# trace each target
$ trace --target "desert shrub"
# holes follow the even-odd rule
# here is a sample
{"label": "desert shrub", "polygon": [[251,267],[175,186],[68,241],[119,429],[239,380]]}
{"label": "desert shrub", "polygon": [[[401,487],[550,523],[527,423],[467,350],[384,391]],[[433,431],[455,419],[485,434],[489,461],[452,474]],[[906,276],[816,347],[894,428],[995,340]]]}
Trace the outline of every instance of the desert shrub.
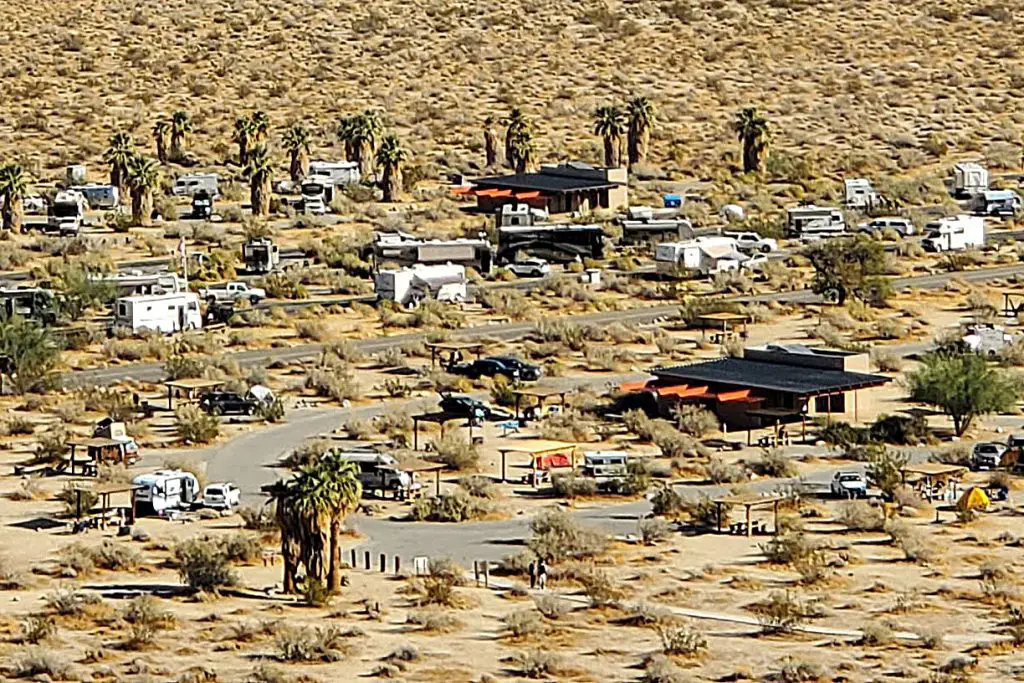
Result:
{"label": "desert shrub", "polygon": [[691,436],[699,438],[718,428],[718,421],[714,413],[699,405],[685,404],[676,409],[673,414],[678,429]]}
{"label": "desert shrub", "polygon": [[782,478],[792,477],[796,475],[796,470],[792,462],[786,455],[782,449],[766,449],[762,451],[761,459],[752,464],[752,469],[758,474],[762,476]]}
{"label": "desert shrub", "polygon": [[686,683],[690,680],[676,664],[669,658],[664,655],[658,654],[648,657],[644,663],[644,673],[641,679],[641,683]]}
{"label": "desert shrub", "polygon": [[597,482],[592,478],[580,476],[574,473],[554,474],[551,479],[553,492],[556,496],[571,499],[586,497],[591,497],[597,495]]}
{"label": "desert shrub", "polygon": [[63,488],[55,497],[59,501],[65,503],[65,513],[69,515],[86,514],[99,502],[99,495],[92,490],[68,483]]}
{"label": "desert shrub", "polygon": [[667,655],[690,657],[695,657],[707,649],[707,640],[701,633],[686,625],[659,626],[658,632],[662,645],[662,651]]}
{"label": "desert shrub", "polygon": [[836,517],[839,522],[851,530],[860,531],[881,531],[884,527],[885,522],[884,517],[879,509],[865,501],[856,500],[842,502],[838,509]]}
{"label": "desert shrub", "polygon": [[238,513],[242,520],[244,528],[256,531],[269,531],[277,528],[275,503],[272,503],[258,507],[253,507],[247,506],[239,508]]}
{"label": "desert shrub", "polygon": [[899,445],[915,445],[927,441],[929,437],[927,422],[922,415],[915,414],[911,416],[895,415],[882,415],[878,417],[868,430],[870,440]]}
{"label": "desert shrub", "polygon": [[886,530],[890,535],[894,543],[903,553],[907,560],[920,563],[929,563],[938,558],[938,551],[923,532],[903,522],[897,521],[889,524]]}
{"label": "desert shrub", "polygon": [[28,586],[28,578],[22,568],[14,563],[7,556],[0,556],[0,590],[19,590]]}
{"label": "desert shrub", "polygon": [[855,445],[863,444],[866,440],[866,432],[852,427],[849,423],[836,421],[824,426],[819,432],[819,438],[829,445],[841,449],[847,449]]}
{"label": "desert shrub", "polygon": [[969,466],[972,458],[971,449],[961,443],[942,450],[934,451],[931,456],[931,459],[937,462],[954,465]]}
{"label": "desert shrub", "polygon": [[558,510],[550,510],[537,515],[530,523],[532,535],[527,545],[535,555],[551,563],[555,563],[569,559],[580,559],[598,556],[604,552],[607,546],[607,539],[603,534],[583,527],[565,512]]}
{"label": "desert shrub", "polygon": [[899,355],[882,347],[876,347],[870,350],[871,361],[880,372],[898,372],[902,370],[904,366],[904,361]]}
{"label": "desert shrub", "polygon": [[596,426],[594,421],[587,418],[575,411],[568,411],[561,414],[546,416],[541,422],[538,429],[542,437],[547,439],[565,441],[587,442],[593,440]]}
{"label": "desert shrub", "polygon": [[687,513],[687,507],[683,498],[672,486],[662,486],[657,489],[651,499],[653,514],[671,519],[680,519]]}
{"label": "desert shrub", "polygon": [[219,588],[237,585],[238,577],[230,567],[228,557],[223,547],[211,539],[205,538],[193,538],[178,544],[173,551],[182,581],[195,590],[206,592],[217,592]]}
{"label": "desert shrub", "polygon": [[941,649],[944,645],[944,634],[939,629],[923,628],[916,631],[921,647],[928,649]]}
{"label": "desert shrub", "polygon": [[256,412],[256,416],[263,421],[270,423],[276,423],[281,422],[284,418],[285,413],[284,404],[281,399],[275,397],[273,401],[269,403],[260,403]]}
{"label": "desert shrub", "polygon": [[48,430],[39,436],[34,459],[36,463],[53,463],[59,461],[67,452],[69,435],[63,427],[58,427]]}
{"label": "desert shrub", "polygon": [[703,467],[704,474],[709,481],[716,484],[744,482],[749,479],[749,474],[742,464],[738,463],[728,463],[717,457],[711,457]]}
{"label": "desert shrub", "polygon": [[534,650],[532,651],[515,653],[511,658],[514,666],[520,675],[533,679],[553,677],[557,679],[563,676],[569,672],[569,668],[561,655],[544,650]]}
{"label": "desert shrub", "polygon": [[11,436],[30,435],[34,434],[35,430],[35,426],[33,422],[23,417],[15,415],[8,419],[4,424],[4,433]]}
{"label": "desert shrub", "polygon": [[502,620],[506,628],[513,638],[522,638],[543,633],[546,629],[544,624],[539,614],[533,610],[526,609],[513,612],[505,616]]}
{"label": "desert shrub", "polygon": [[459,479],[458,484],[460,488],[473,497],[491,499],[498,497],[501,493],[489,477],[480,475],[470,475]]}
{"label": "desert shrub", "polygon": [[491,511],[491,507],[485,499],[474,497],[462,490],[456,490],[452,492],[445,492],[436,496],[420,497],[414,501],[410,511],[411,518],[418,521],[449,522],[459,522],[482,518]]}
{"label": "desert shrub", "polygon": [[306,577],[300,584],[298,588],[303,600],[303,603],[312,607],[324,607],[331,603],[333,595],[324,582],[312,577]]}
{"label": "desert shrub", "polygon": [[459,471],[475,470],[479,463],[479,454],[476,448],[466,438],[455,432],[449,432],[442,437],[431,442],[431,447],[436,454],[436,459],[451,469]]}
{"label": "desert shrub", "polygon": [[789,633],[807,620],[808,616],[808,611],[805,605],[789,591],[773,591],[767,600],[754,606],[754,610],[763,632],[767,634]]}
{"label": "desert shrub", "polygon": [[762,552],[767,562],[774,564],[793,564],[810,556],[818,550],[817,545],[801,532],[776,535],[767,542],[758,545]]}
{"label": "desert shrub", "polygon": [[351,649],[345,638],[345,633],[335,626],[320,627],[286,627],[279,632],[275,640],[278,659],[285,662],[335,662],[341,660]]}
{"label": "desert shrub", "polygon": [[209,415],[194,405],[185,405],[178,408],[175,413],[177,421],[177,433],[179,438],[186,443],[195,443],[199,444],[208,443],[216,439],[220,432],[220,422],[215,416]]}
{"label": "desert shrub", "polygon": [[44,596],[44,601],[51,613],[60,616],[75,616],[83,614],[87,607],[99,603],[100,597],[85,593],[75,588],[66,588],[60,587]]}
{"label": "desert shrub", "polygon": [[796,660],[792,658],[787,658],[782,664],[777,677],[780,683],[810,683],[820,681],[826,679],[826,671],[822,666],[816,663]]}
{"label": "desert shrub", "polygon": [[858,644],[871,647],[875,647],[888,645],[893,642],[894,637],[892,629],[889,625],[883,622],[868,622],[861,627],[861,637]]}
{"label": "desert shrub", "polygon": [[105,540],[100,545],[89,549],[95,565],[100,568],[112,571],[132,571],[141,566],[143,558],[140,552],[132,546],[110,540]]}
{"label": "desert shrub", "polygon": [[353,400],[362,395],[362,389],[351,369],[347,364],[342,363],[334,365],[323,365],[313,368],[306,374],[305,387],[313,390],[319,396],[329,398],[340,403]]}
{"label": "desert shrub", "polygon": [[255,535],[240,532],[227,535],[211,537],[214,542],[218,545],[229,563],[252,563],[261,557],[263,548],[259,540]]}
{"label": "desert shrub", "polygon": [[85,576],[95,571],[96,567],[93,554],[88,547],[80,543],[74,543],[59,549],[58,554],[58,566],[62,575],[79,576]]}
{"label": "desert shrub", "polygon": [[534,603],[537,609],[544,617],[555,621],[569,613],[570,609],[569,603],[555,596],[541,594],[534,597]]}
{"label": "desert shrub", "polygon": [[53,620],[44,616],[29,616],[21,625],[21,642],[35,645],[43,641],[48,640],[56,635],[58,630],[57,625]]}
{"label": "desert shrub", "polygon": [[407,623],[415,626],[419,626],[423,631],[430,633],[446,633],[454,631],[461,627],[461,623],[456,617],[441,609],[437,608],[430,608],[426,609],[411,611],[407,616]]}
{"label": "desert shrub", "polygon": [[670,524],[663,519],[656,517],[642,520],[639,525],[639,533],[641,540],[644,545],[654,545],[669,538],[672,531]]}
{"label": "desert shrub", "polygon": [[17,656],[15,660],[12,673],[15,678],[41,677],[45,676],[51,680],[66,680],[71,667],[70,662],[61,655],[55,652],[38,648],[29,648]]}
{"label": "desert shrub", "polygon": [[608,573],[589,566],[584,571],[576,572],[574,578],[582,586],[584,593],[591,601],[591,606],[598,608],[617,605],[623,596],[623,590],[617,586]]}

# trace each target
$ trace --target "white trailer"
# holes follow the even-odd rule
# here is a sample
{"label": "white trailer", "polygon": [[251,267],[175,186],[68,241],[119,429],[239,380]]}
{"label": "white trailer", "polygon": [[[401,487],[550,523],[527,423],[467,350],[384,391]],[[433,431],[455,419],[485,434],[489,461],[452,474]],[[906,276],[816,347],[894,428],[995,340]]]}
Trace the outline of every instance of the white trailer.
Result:
{"label": "white trailer", "polygon": [[944,218],[928,223],[925,227],[925,237],[921,243],[924,250],[933,252],[958,251],[984,246],[985,241],[985,226],[983,217],[963,215]]}
{"label": "white trailer", "polygon": [[246,270],[252,273],[264,274],[272,272],[279,266],[280,260],[279,247],[268,238],[254,238],[244,243],[242,247],[242,255]]}
{"label": "white trailer", "polygon": [[147,273],[140,270],[130,270],[114,273],[98,273],[89,275],[89,279],[94,282],[112,284],[116,289],[116,294],[120,297],[174,293],[187,291],[186,281],[176,273],[166,272]]}
{"label": "white trailer", "polygon": [[176,196],[186,196],[191,197],[195,195],[198,191],[203,190],[207,192],[211,198],[215,199],[220,196],[218,187],[219,177],[217,173],[197,173],[193,174],[186,174],[178,177],[172,188],[172,194]]}
{"label": "white trailer", "polygon": [[120,204],[120,197],[118,189],[111,185],[91,184],[73,186],[71,189],[80,193],[84,196],[90,208],[94,210],[109,210],[117,208]]}
{"label": "white trailer", "polygon": [[62,236],[70,236],[77,235],[80,230],[85,214],[88,209],[88,202],[83,194],[74,190],[64,190],[57,193],[48,211],[47,232],[57,232]]}
{"label": "white trailer", "polygon": [[138,515],[154,514],[159,515],[175,510],[187,510],[197,500],[199,492],[199,483],[195,475],[190,472],[179,470],[159,470],[152,473],[140,475],[134,478],[136,509]]}
{"label": "white trailer", "polygon": [[664,275],[676,275],[682,270],[696,271],[702,275],[708,275],[737,269],[749,258],[739,250],[735,239],[728,237],[701,237],[684,242],[664,242],[656,245],[655,252],[656,273]]}
{"label": "white trailer", "polygon": [[410,268],[380,270],[374,275],[375,290],[378,300],[389,300],[408,307],[414,307],[424,300],[429,299],[452,303],[465,301],[468,295],[468,282],[464,266],[451,264],[442,265],[416,265]]}
{"label": "white trailer", "polygon": [[832,207],[821,207],[813,205],[806,205],[792,208],[787,211],[787,221],[786,230],[787,236],[803,239],[810,239],[814,240],[826,237],[842,236],[846,231],[845,217],[840,209]]}
{"label": "white trailer", "polygon": [[324,182],[333,185],[346,185],[359,183],[361,179],[357,162],[341,161],[330,162],[317,160],[309,163],[306,180]]}
{"label": "white trailer", "polygon": [[115,312],[114,327],[136,333],[146,330],[168,334],[189,329],[198,329],[202,327],[202,318],[198,294],[191,292],[177,292],[157,295],[144,295],[119,298],[115,303]]}
{"label": "white trailer", "polygon": [[989,189],[989,175],[986,168],[977,163],[971,162],[962,162],[955,165],[953,171],[953,194],[958,197],[979,195]]}
{"label": "white trailer", "polygon": [[845,198],[845,203],[846,207],[854,209],[868,209],[875,205],[879,201],[880,197],[869,180],[861,178],[844,180]]}

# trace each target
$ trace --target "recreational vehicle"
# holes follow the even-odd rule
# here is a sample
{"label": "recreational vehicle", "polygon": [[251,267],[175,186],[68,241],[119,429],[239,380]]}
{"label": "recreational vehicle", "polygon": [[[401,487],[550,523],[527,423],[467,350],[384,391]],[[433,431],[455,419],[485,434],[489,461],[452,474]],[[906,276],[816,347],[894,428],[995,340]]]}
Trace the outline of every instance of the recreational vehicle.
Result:
{"label": "recreational vehicle", "polygon": [[191,292],[177,292],[164,294],[132,296],[119,298],[115,303],[115,311],[114,328],[136,333],[146,330],[167,334],[190,329],[198,329],[202,327],[202,318],[198,294]]}
{"label": "recreational vehicle", "polygon": [[71,187],[71,190],[76,191],[84,196],[90,209],[95,210],[109,210],[117,208],[120,204],[120,198],[118,188],[111,185],[89,184]]}
{"label": "recreational vehicle", "polygon": [[369,250],[377,266],[387,262],[391,262],[401,266],[447,264],[453,264],[472,267],[482,274],[487,274],[492,270],[493,256],[491,243],[485,239],[423,240],[401,232],[375,233],[374,241]]}
{"label": "recreational vehicle", "polygon": [[329,179],[308,179],[301,184],[302,209],[305,213],[311,215],[324,215],[327,211],[329,205],[333,199],[335,186]]}
{"label": "recreational vehicle", "polygon": [[218,186],[219,176],[214,173],[198,173],[196,174],[186,174],[178,177],[172,188],[172,194],[176,196],[186,196],[191,197],[201,190],[206,191],[210,197],[215,198],[219,197],[219,191]]}
{"label": "recreational vehicle", "polygon": [[871,209],[881,199],[869,180],[861,178],[844,180],[845,196],[845,204],[847,208],[863,210]]}
{"label": "recreational vehicle", "polygon": [[584,452],[584,463],[580,473],[585,477],[594,479],[600,488],[624,480],[628,475],[628,455],[622,451],[597,451],[597,452]]}
{"label": "recreational vehicle", "polygon": [[190,217],[197,220],[207,220],[212,218],[214,211],[214,199],[210,192],[200,189],[193,194],[191,204]]}
{"label": "recreational vehicle", "polygon": [[821,207],[813,205],[806,205],[792,208],[787,211],[787,221],[786,230],[787,236],[803,239],[817,239],[845,234],[846,228],[845,219],[841,210],[831,207]]}
{"label": "recreational vehicle", "polygon": [[953,183],[952,187],[954,196],[967,197],[977,195],[982,193],[989,189],[989,175],[987,169],[979,164],[972,162],[963,162],[955,165],[953,171]]}
{"label": "recreational vehicle", "polygon": [[943,218],[929,223],[925,226],[925,237],[921,244],[926,251],[938,252],[949,251],[956,251],[983,246],[985,241],[985,227],[983,218],[973,216],[959,215],[954,217]]}
{"label": "recreational vehicle", "polygon": [[310,161],[306,180],[323,182],[330,185],[346,185],[359,183],[361,181],[358,163],[347,161],[340,162]]}
{"label": "recreational vehicle", "polygon": [[353,463],[358,470],[358,477],[364,491],[383,490],[391,490],[408,492],[421,486],[416,483],[414,474],[402,470],[396,458],[392,455],[374,452],[354,451],[336,454],[341,461]]}
{"label": "recreational vehicle", "polygon": [[550,217],[547,209],[534,207],[521,201],[502,205],[500,211],[496,213],[498,227],[531,226],[546,223]]}
{"label": "recreational vehicle", "polygon": [[701,237],[684,242],[663,242],[655,247],[655,265],[657,274],[674,276],[683,271],[694,271],[702,275],[708,275],[737,269],[749,258],[740,251],[735,239],[727,237]]}
{"label": "recreational vehicle", "polygon": [[551,261],[565,263],[587,258],[600,259],[604,257],[604,232],[600,225],[542,224],[540,225],[499,227],[498,232],[498,247],[496,256],[499,263],[513,262],[520,252],[532,257],[541,258]]}
{"label": "recreational vehicle", "polygon": [[689,220],[677,217],[674,211],[657,211],[648,207],[629,207],[626,216],[619,221],[622,228],[622,236],[621,241],[622,245],[653,244],[668,241],[679,241],[693,238],[694,234],[692,225]]}
{"label": "recreational vehicle", "polygon": [[117,296],[122,297],[141,295],[151,295],[183,292],[187,290],[187,286],[183,278],[175,273],[165,272],[149,273],[138,270],[132,270],[113,273],[97,273],[88,275],[90,281],[101,283],[109,283],[115,288]]}
{"label": "recreational vehicle", "polygon": [[47,232],[55,232],[63,236],[72,236],[78,234],[88,206],[85,196],[81,193],[73,190],[65,190],[57,193],[49,208],[47,226]]}
{"label": "recreational vehicle", "polygon": [[136,476],[132,483],[135,488],[136,515],[162,515],[174,510],[189,510],[198,497],[200,487],[196,476],[190,472],[179,470],[159,470],[152,473]]}
{"label": "recreational vehicle", "polygon": [[379,270],[374,276],[375,291],[378,299],[392,301],[404,306],[414,307],[424,300],[429,299],[450,303],[465,301],[468,295],[467,288],[468,280],[463,266],[451,264],[437,265],[418,265],[408,268]]}
{"label": "recreational vehicle", "polygon": [[1010,218],[1014,217],[1022,209],[1022,200],[1019,194],[1012,190],[988,190],[979,195],[977,207],[980,214],[988,216]]}
{"label": "recreational vehicle", "polygon": [[17,315],[26,319],[35,320],[44,325],[51,325],[57,322],[57,314],[54,297],[50,290],[34,287],[16,287],[14,288],[0,288],[0,314],[7,318]]}
{"label": "recreational vehicle", "polygon": [[279,247],[268,238],[254,238],[244,243],[242,247],[242,255],[246,270],[251,273],[260,274],[270,273],[276,269],[280,261]]}

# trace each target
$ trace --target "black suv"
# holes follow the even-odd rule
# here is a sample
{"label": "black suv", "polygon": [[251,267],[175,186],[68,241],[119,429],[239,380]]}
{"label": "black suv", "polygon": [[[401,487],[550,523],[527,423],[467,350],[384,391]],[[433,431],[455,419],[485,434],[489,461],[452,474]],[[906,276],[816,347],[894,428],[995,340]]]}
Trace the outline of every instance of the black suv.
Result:
{"label": "black suv", "polygon": [[495,356],[476,360],[472,362],[456,365],[450,370],[454,374],[463,375],[472,379],[477,379],[483,376],[493,377],[497,375],[502,375],[510,379],[525,381],[537,381],[541,375],[541,367],[527,363],[513,357],[501,356]]}
{"label": "black suv", "polygon": [[457,395],[447,394],[442,396],[440,403],[441,410],[453,414],[475,419],[493,420],[506,419],[511,415],[502,409],[492,407],[480,401],[464,395]]}
{"label": "black suv", "polygon": [[244,396],[233,392],[208,392],[202,396],[198,404],[203,411],[213,415],[235,414],[252,415],[256,413],[260,403],[253,398]]}

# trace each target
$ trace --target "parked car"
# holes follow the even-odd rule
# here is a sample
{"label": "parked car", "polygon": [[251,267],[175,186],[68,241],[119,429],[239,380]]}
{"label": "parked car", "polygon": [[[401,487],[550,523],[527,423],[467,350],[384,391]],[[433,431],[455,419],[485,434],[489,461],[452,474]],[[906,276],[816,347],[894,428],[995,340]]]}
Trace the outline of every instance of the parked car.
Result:
{"label": "parked car", "polygon": [[215,391],[204,394],[198,404],[203,411],[216,416],[228,414],[251,415],[256,413],[260,405],[260,401],[251,396],[244,396],[238,393],[222,391]]}
{"label": "parked car", "polygon": [[1007,445],[999,443],[988,442],[975,444],[972,454],[971,465],[972,470],[996,469],[1003,465],[1003,457],[1009,449]]}
{"label": "parked car", "polygon": [[867,493],[867,481],[864,475],[858,472],[844,471],[840,471],[835,474],[830,484],[830,488],[832,495],[845,498],[859,498],[866,497]]}
{"label": "parked car", "polygon": [[763,253],[758,253],[752,255],[740,265],[740,269],[752,272],[760,272],[768,262],[768,256]]}
{"label": "parked car", "polygon": [[209,485],[204,489],[202,502],[205,507],[219,509],[229,509],[236,507],[240,504],[240,491],[235,485],[228,483],[215,483]]}
{"label": "parked car", "polygon": [[490,421],[507,419],[512,416],[505,410],[491,406],[465,395],[444,394],[440,402],[440,409],[446,412],[470,418],[481,419]]}
{"label": "parked car", "polygon": [[536,365],[526,363],[514,357],[504,356],[493,356],[454,366],[450,371],[454,374],[463,375],[472,379],[477,379],[483,376],[493,377],[499,375],[504,376],[511,380],[536,381],[541,377],[541,368]]}
{"label": "parked car", "polygon": [[775,251],[779,248],[776,239],[764,237],[754,232],[742,232],[733,234],[725,233],[734,239],[738,250],[747,253],[757,252],[762,253],[767,253]]}
{"label": "parked car", "polygon": [[551,266],[546,260],[538,258],[526,258],[507,265],[506,269],[520,277],[541,277],[551,273]]}
{"label": "parked car", "polygon": [[895,231],[902,237],[906,237],[916,232],[913,222],[907,218],[901,217],[879,217],[868,222],[859,224],[858,229],[859,232],[869,234],[890,229]]}

